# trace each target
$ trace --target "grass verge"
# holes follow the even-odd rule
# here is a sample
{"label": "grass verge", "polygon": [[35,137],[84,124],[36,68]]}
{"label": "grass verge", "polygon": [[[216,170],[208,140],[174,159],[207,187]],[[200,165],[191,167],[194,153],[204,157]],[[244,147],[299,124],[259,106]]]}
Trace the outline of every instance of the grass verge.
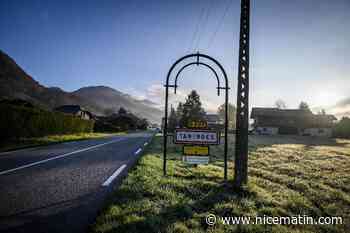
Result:
{"label": "grass verge", "polygon": [[0,152],[8,151],[32,147],[41,146],[57,143],[82,140],[101,138],[120,134],[125,134],[125,132],[121,133],[82,133],[77,134],[57,135],[51,135],[43,137],[31,138],[22,138],[17,140],[5,141],[0,143]]}
{"label": "grass verge", "polygon": [[[91,229],[93,233],[128,232],[136,233],[157,232],[167,233],[202,232],[260,232],[289,233],[332,232],[343,233],[349,232],[350,226],[350,140],[321,139],[298,137],[272,137],[252,136],[249,140],[249,185],[242,190],[238,190],[231,186],[233,175],[233,164],[230,160],[229,167],[230,179],[227,185],[223,183],[222,146],[213,148],[212,164],[195,167],[189,167],[182,163],[180,154],[181,148],[169,143],[168,177],[162,177],[161,137],[157,136],[138,163],[111,198]],[[214,214],[218,217],[231,216],[245,216],[254,218],[256,216],[289,216],[306,215],[314,218],[332,216],[339,216],[343,218],[343,224],[333,225],[278,225],[248,224],[226,225],[219,222],[213,226],[207,225],[205,219],[208,214]],[[234,145],[233,138],[229,138],[230,146]],[[231,156],[235,148],[230,148]]]}

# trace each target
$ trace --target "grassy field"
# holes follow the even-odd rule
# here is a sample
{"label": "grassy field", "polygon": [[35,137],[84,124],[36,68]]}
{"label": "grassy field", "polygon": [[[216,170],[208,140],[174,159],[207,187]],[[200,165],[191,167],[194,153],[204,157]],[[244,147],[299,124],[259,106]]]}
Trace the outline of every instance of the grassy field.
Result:
{"label": "grassy field", "polygon": [[103,133],[80,133],[78,134],[54,135],[47,136],[43,137],[31,138],[22,138],[18,140],[9,141],[5,141],[0,143],[0,152],[4,151],[8,151],[12,150],[25,148],[37,146],[41,146],[55,143],[59,143],[73,141],[91,139],[100,138],[109,136],[113,135],[117,135],[115,134]]}
{"label": "grassy field", "polygon": [[[212,158],[210,165],[201,165],[197,167],[190,167],[182,163],[180,154],[181,148],[170,143],[170,157],[167,177],[162,177],[161,137],[156,137],[137,165],[123,182],[119,189],[115,191],[91,229],[91,232],[130,232],[134,233],[159,232],[250,232],[301,233],[315,232],[320,233],[340,232],[345,233],[350,232],[350,140],[321,139],[304,137],[250,136],[249,141],[249,185],[241,190],[237,190],[231,185],[233,177],[233,138],[229,138],[230,144],[229,183],[224,184],[223,177],[222,146],[211,148]],[[219,221],[213,226],[209,226],[205,219],[208,214],[214,214],[218,217],[237,216],[272,216],[288,216],[307,215],[315,218],[322,217],[338,216],[343,218],[343,224],[325,225],[298,225],[246,224],[226,225]]]}

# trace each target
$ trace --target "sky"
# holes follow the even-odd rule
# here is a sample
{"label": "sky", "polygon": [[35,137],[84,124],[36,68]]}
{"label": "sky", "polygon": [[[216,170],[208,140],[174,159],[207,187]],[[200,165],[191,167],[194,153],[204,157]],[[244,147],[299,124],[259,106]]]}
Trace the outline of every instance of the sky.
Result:
{"label": "sky", "polygon": [[[199,51],[215,58],[222,64],[228,75],[230,91],[230,102],[236,103],[240,1],[236,0],[132,0],[68,1],[0,0],[0,48],[10,56],[29,74],[43,85],[59,87],[66,91],[73,91],[85,86],[105,85],[132,95],[140,99],[147,98],[162,106],[164,98],[164,87],[166,75],[171,65],[179,58],[187,54]],[[333,106],[338,102],[350,97],[350,0],[295,0],[291,1],[279,0],[251,0],[250,76],[250,107],[271,107],[278,98],[284,100],[288,108],[296,108],[301,101],[305,101],[312,107],[316,108]],[[173,104],[184,99],[193,88],[198,91],[207,110],[213,113],[223,101],[223,96],[216,96],[216,78],[204,67],[193,66],[183,71],[179,78],[179,88],[176,96],[170,95]]]}

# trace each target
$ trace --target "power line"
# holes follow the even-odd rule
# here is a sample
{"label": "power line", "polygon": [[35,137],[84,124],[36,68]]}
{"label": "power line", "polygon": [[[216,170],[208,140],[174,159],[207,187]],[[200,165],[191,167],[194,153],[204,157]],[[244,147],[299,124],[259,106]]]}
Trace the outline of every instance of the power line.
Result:
{"label": "power line", "polygon": [[[206,26],[208,22],[209,17],[210,15],[211,7],[213,4],[213,0],[209,0],[207,11],[205,16],[203,26],[202,25],[203,30],[201,31],[205,31]],[[198,50],[199,48],[201,36],[202,33],[200,33],[197,40],[195,45],[194,50]]]}
{"label": "power line", "polygon": [[[203,18],[204,20],[205,25],[208,20],[210,11],[210,10],[213,0],[209,0],[208,4],[207,5],[203,4],[198,22],[196,26],[196,27],[189,50],[190,53],[192,49],[193,52],[196,52],[200,39],[201,34],[203,34],[200,31],[200,26],[202,23]],[[191,71],[191,75],[193,76],[197,74],[198,69],[192,69]],[[202,27],[205,28],[205,27],[206,26]],[[207,7],[207,9],[205,8]],[[203,17],[204,15],[204,19]],[[193,46],[194,44],[194,48]]]}
{"label": "power line", "polygon": [[225,7],[224,13],[221,18],[220,20],[219,20],[214,32],[211,37],[208,44],[207,49],[209,49],[214,41],[217,34],[223,23],[228,11],[229,11],[229,10],[231,6],[233,1],[231,0],[227,0],[226,5],[226,9]]}
{"label": "power line", "polygon": [[196,37],[198,33],[200,24],[201,24],[201,21],[204,14],[205,9],[205,5],[203,5],[201,9],[200,16],[199,14],[198,22],[197,22],[193,36],[191,40],[191,42],[187,51],[190,52],[192,49],[192,47],[196,39]]}

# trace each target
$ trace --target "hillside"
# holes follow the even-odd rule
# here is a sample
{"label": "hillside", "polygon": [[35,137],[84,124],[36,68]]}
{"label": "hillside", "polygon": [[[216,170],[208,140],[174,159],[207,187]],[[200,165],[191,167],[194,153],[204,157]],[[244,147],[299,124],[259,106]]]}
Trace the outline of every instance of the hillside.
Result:
{"label": "hillside", "polygon": [[90,87],[85,87],[73,92],[74,95],[79,97],[83,99],[89,100],[89,104],[93,106],[98,106],[102,108],[107,110],[107,112],[112,110],[116,112],[121,107],[125,108],[138,116],[144,118],[151,119],[156,122],[160,122],[160,118],[162,114],[160,110],[154,107],[151,101],[141,101],[134,98],[129,95],[116,90],[109,87],[103,86],[92,86]]}
{"label": "hillside", "polygon": [[161,116],[162,115],[160,110],[154,107],[151,101],[145,100],[141,101],[134,98],[129,95],[108,87],[101,86],[93,87],[85,87],[73,92],[67,92],[57,87],[46,87],[42,85],[29,75],[9,56],[0,50],[0,98],[18,98],[26,100],[47,109],[52,109],[58,106],[68,104],[76,104],[81,106],[98,115],[103,115],[108,112],[116,111],[121,107],[125,108],[137,115],[143,118],[146,118],[152,122],[160,122]]}
{"label": "hillside", "polygon": [[86,101],[72,94],[66,92],[58,88],[48,88],[42,85],[35,80],[25,72],[22,68],[18,66],[14,60],[0,50],[0,98],[18,98],[26,100],[42,107],[50,109],[60,105],[69,104],[78,104],[82,105],[90,110],[95,110],[94,107],[96,106],[89,106]]}

